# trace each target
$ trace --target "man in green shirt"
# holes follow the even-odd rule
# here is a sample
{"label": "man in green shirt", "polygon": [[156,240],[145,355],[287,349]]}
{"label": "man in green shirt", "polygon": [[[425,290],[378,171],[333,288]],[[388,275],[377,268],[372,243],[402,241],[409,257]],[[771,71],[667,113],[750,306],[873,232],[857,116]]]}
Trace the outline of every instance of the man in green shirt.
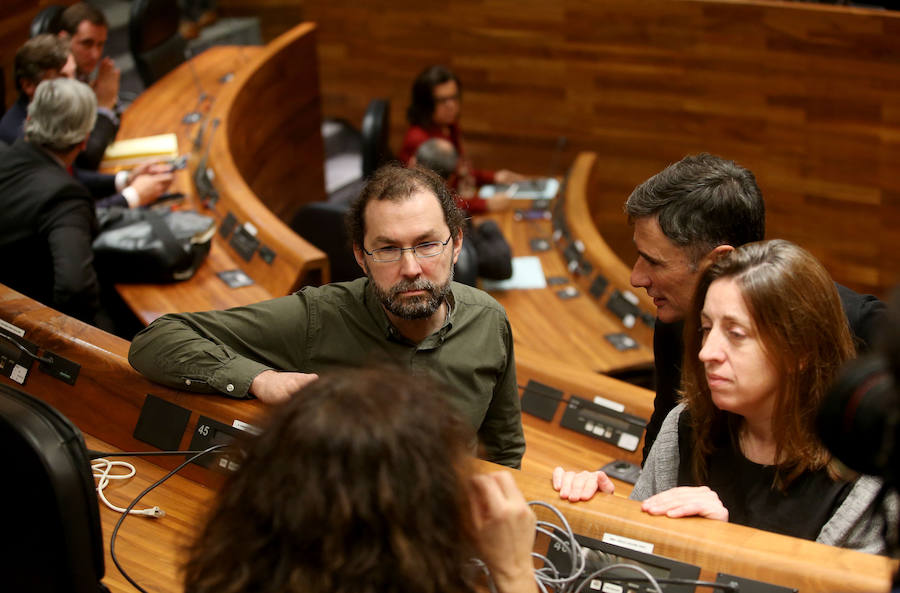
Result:
{"label": "man in green shirt", "polygon": [[229,310],[165,315],[135,336],[128,355],[132,365],[150,379],[172,387],[199,392],[219,392],[234,398],[256,397],[268,403],[283,401],[317,378],[317,373],[364,365],[389,363],[412,374],[429,374],[448,386],[445,394],[472,423],[478,434],[485,459],[518,468],[525,448],[510,326],[503,308],[486,293],[452,281],[452,271],[462,244],[463,217],[441,179],[429,171],[390,165],[376,171],[348,213],[348,228],[356,258],[367,276],[350,282],[307,288],[289,296]]}

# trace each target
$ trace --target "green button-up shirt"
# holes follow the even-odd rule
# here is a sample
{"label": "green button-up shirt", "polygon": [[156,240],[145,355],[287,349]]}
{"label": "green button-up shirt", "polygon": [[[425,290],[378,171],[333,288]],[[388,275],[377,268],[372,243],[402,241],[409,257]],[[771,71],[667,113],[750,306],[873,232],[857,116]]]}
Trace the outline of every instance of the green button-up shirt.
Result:
{"label": "green button-up shirt", "polygon": [[454,282],[448,297],[450,314],[442,328],[418,344],[401,336],[370,289],[368,279],[360,278],[351,282],[304,288],[296,294],[224,311],[164,315],[134,337],[128,356],[133,367],[154,381],[179,389],[200,392],[220,392],[231,397],[246,399],[252,379],[265,370],[321,373],[387,361],[400,362],[414,374],[429,374],[449,387],[446,397],[468,418],[478,433],[487,460],[518,468],[525,448],[515,370],[512,333],[504,309],[485,292]]}

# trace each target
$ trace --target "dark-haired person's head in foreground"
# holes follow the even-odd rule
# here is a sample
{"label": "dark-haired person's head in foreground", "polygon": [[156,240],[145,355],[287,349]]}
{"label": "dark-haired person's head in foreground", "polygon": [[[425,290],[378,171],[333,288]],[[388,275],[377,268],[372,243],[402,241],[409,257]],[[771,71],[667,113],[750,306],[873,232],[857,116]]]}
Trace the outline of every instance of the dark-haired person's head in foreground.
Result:
{"label": "dark-haired person's head in foreground", "polygon": [[698,278],[703,269],[724,253],[745,243],[763,240],[765,232],[765,209],[762,195],[752,172],[731,161],[703,153],[686,157],[640,184],[626,201],[625,211],[634,227],[634,242],[639,254],[632,271],[631,282],[633,286],[646,289],[657,308],[657,317],[664,322],[674,322],[684,318],[689,307]]}
{"label": "dark-haired person's head in foreground", "polygon": [[[204,530],[196,541],[185,570],[185,590],[189,593],[300,592],[307,593],[460,592],[473,591],[469,561],[486,541],[484,505],[493,506],[482,494],[499,496],[499,487],[515,486],[508,474],[473,477],[470,456],[474,433],[439,394],[443,388],[395,369],[367,369],[324,375],[282,406],[274,408],[262,433],[250,442],[240,469],[227,480]],[[526,508],[522,518],[511,522],[533,542],[534,517]],[[509,558],[498,569],[516,567],[514,549],[496,550]],[[523,497],[510,497],[522,511]],[[469,482],[474,497],[470,506]]]}

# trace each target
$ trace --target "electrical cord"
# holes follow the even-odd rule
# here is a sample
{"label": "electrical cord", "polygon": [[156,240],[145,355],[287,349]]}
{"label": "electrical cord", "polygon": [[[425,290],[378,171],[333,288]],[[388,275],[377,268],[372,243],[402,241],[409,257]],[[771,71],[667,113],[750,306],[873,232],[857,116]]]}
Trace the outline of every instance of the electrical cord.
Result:
{"label": "electrical cord", "polygon": [[[126,511],[126,509],[113,505],[105,496],[104,490],[109,483],[114,480],[122,480],[129,479],[135,475],[136,471],[133,465],[129,463],[121,461],[110,461],[104,458],[99,458],[92,461],[93,476],[98,480],[96,489],[100,499],[107,507],[116,512],[121,513],[125,513],[152,518],[161,518],[167,514],[160,507],[156,506],[144,509],[135,509]],[[113,473],[114,468],[125,468],[127,473]]]}
{"label": "electrical cord", "polygon": [[190,463],[201,457],[210,453],[226,447],[226,444],[216,444],[192,456],[180,464],[161,478],[149,486],[134,498],[125,510],[120,516],[112,532],[110,539],[110,555],[116,567],[125,579],[141,593],[149,593],[144,589],[123,569],[116,555],[115,546],[119,529],[129,513],[145,495],[166,481]]}
{"label": "electrical cord", "polygon": [[[591,584],[593,580],[607,572],[617,569],[621,569],[632,570],[642,575],[650,584],[656,593],[663,593],[658,581],[650,573],[640,566],[624,563],[616,563],[602,568],[588,575],[573,592],[576,593],[581,593],[585,586],[593,588]],[[611,579],[602,579],[605,580],[613,580]],[[618,580],[625,580],[623,579],[615,579]]]}
{"label": "electrical cord", "polygon": [[89,459],[93,460],[101,458],[114,457],[137,457],[187,455],[192,455],[205,452],[200,450],[161,451],[145,451],[123,452],[116,451],[114,452],[102,452],[88,449],[87,452]]}
{"label": "electrical cord", "polygon": [[33,353],[26,348],[14,338],[5,333],[0,332],[0,337],[8,341],[20,350],[33,359],[48,365],[53,365],[53,360]]}
{"label": "electrical cord", "polygon": [[[540,561],[541,566],[534,571],[536,585],[541,593],[582,593],[587,586],[589,590],[596,588],[591,584],[600,577],[600,581],[614,583],[648,583],[652,593],[664,593],[660,584],[666,584],[709,587],[731,593],[738,593],[739,588],[736,582],[721,583],[691,579],[671,578],[656,578],[640,565],[621,562],[604,566],[598,570],[586,574],[587,557],[590,550],[581,546],[570,525],[563,514],[553,506],[543,501],[528,501],[529,506],[547,508],[559,519],[560,526],[546,521],[536,521],[536,532],[548,536],[556,549],[568,553],[569,569],[567,574],[562,573],[547,556],[533,551],[531,557]],[[472,561],[486,575],[488,587],[491,593],[497,593],[490,571],[483,561],[476,558]],[[639,577],[627,577],[620,574],[606,575],[613,570],[626,570],[636,572]]]}

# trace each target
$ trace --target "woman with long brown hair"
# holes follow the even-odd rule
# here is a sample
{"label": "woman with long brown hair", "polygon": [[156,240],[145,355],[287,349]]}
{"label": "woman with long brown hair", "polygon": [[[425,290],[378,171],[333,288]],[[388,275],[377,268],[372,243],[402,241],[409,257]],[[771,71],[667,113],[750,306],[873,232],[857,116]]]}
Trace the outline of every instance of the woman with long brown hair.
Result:
{"label": "woman with long brown hair", "polygon": [[[880,480],[866,476],[850,479],[841,476],[836,462],[817,436],[815,422],[818,407],[844,362],[856,355],[836,289],[827,272],[811,254],[788,241],[774,240],[744,245],[718,260],[702,273],[685,326],[682,401],[667,417],[631,495],[650,514],[674,517],[699,516],[732,522],[843,547],[881,553],[885,548],[883,506],[894,515],[897,505],[882,500]],[[604,484],[605,476],[581,476],[576,488],[571,488],[572,478],[558,469],[554,480],[563,495],[583,499]],[[571,482],[563,493],[562,481]]]}
{"label": "woman with long brown hair", "polygon": [[206,526],[193,547],[185,571],[186,593],[386,592],[423,593],[466,592],[473,590],[473,556],[483,559],[501,592],[536,591],[530,554],[534,539],[535,518],[509,473],[473,475],[469,466],[475,437],[471,429],[445,401],[438,386],[400,371],[348,370],[339,374],[325,375],[273,410],[262,433],[250,442],[240,469],[226,482]]}

